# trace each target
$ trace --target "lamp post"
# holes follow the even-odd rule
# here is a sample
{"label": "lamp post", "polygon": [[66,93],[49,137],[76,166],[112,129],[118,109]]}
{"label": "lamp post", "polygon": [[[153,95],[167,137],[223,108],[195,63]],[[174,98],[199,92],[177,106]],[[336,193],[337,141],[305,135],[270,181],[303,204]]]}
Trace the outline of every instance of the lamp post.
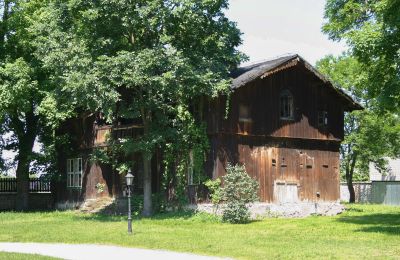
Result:
{"label": "lamp post", "polygon": [[127,175],[125,176],[126,180],[126,184],[128,189],[128,233],[131,234],[132,232],[132,225],[131,208],[131,201],[130,203],[131,195],[131,188],[133,181],[134,176],[132,174],[130,169],[129,168]]}

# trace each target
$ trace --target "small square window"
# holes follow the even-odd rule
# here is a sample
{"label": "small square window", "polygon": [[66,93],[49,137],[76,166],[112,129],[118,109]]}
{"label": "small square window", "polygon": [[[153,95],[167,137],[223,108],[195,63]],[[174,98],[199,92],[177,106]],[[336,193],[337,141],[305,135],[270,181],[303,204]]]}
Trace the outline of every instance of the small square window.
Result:
{"label": "small square window", "polygon": [[318,111],[318,125],[321,126],[327,126],[328,124],[328,112],[326,111]]}
{"label": "small square window", "polygon": [[249,122],[251,121],[250,114],[250,110],[248,106],[241,104],[239,107],[239,121],[242,122]]}

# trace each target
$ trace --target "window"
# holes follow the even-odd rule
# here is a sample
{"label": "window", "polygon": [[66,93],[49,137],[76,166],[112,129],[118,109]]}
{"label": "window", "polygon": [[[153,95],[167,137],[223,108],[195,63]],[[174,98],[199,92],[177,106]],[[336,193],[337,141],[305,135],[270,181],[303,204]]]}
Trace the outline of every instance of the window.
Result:
{"label": "window", "polygon": [[76,188],[81,188],[82,186],[82,158],[76,158],[72,159],[68,159],[67,162],[67,187]]}
{"label": "window", "polygon": [[245,105],[241,104],[239,107],[239,121],[242,122],[249,122],[251,121],[249,107]]}
{"label": "window", "polygon": [[250,114],[250,110],[249,106],[241,104],[240,104],[239,108],[238,131],[243,134],[247,134],[251,132],[252,124],[252,120]]}
{"label": "window", "polygon": [[321,126],[327,126],[328,124],[328,115],[327,111],[318,111],[318,125]]}
{"label": "window", "polygon": [[280,118],[283,119],[289,119],[289,120],[293,119],[294,114],[293,111],[293,97],[289,90],[283,90],[280,95]]}

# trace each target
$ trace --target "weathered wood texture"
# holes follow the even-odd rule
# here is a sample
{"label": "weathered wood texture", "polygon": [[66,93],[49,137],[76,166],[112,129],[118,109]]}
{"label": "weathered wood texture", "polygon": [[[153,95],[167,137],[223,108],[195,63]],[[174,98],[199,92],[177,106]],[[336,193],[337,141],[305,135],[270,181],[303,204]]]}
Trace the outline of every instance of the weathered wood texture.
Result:
{"label": "weathered wood texture", "polygon": [[[342,100],[332,89],[325,86],[323,82],[303,66],[298,65],[278,72],[262,79],[257,79],[240,88],[236,89],[231,95],[229,102],[229,112],[226,116],[226,97],[221,97],[210,102],[206,112],[208,125],[208,130],[211,140],[211,150],[206,168],[214,178],[224,176],[226,163],[235,163],[244,164],[249,175],[258,180],[260,185],[259,194],[262,201],[271,202],[320,201],[335,201],[339,199],[339,146],[343,136],[344,112]],[[294,104],[294,120],[280,120],[280,93],[284,90],[289,90],[293,96]],[[328,126],[322,126],[318,124],[318,111],[328,111]],[[243,120],[240,116],[240,106],[245,106],[248,117]]]}
{"label": "weathered wood texture", "polygon": [[[227,162],[245,164],[247,172],[260,182],[259,194],[262,201],[273,202],[320,201],[334,201],[339,199],[339,145],[343,138],[344,112],[347,101],[302,64],[297,62],[250,82],[246,85],[235,89],[229,99],[229,109],[226,109],[227,99],[224,95],[210,100],[203,99],[200,103],[201,118],[206,121],[211,147],[205,170],[210,177],[219,177],[224,175]],[[59,198],[79,200],[101,196],[120,196],[124,187],[122,177],[108,165],[104,165],[90,161],[90,156],[95,149],[107,149],[106,137],[111,135],[116,138],[141,136],[143,128],[127,121],[120,121],[121,125],[107,126],[97,126],[93,115],[82,117],[67,121],[58,134],[66,133],[71,137],[69,147],[58,147],[60,172],[65,176],[67,159],[81,157],[84,163],[83,188],[78,190],[66,188],[65,178],[61,178]],[[280,95],[283,90],[287,90],[293,95],[293,120],[284,120],[280,119]],[[141,156],[136,154],[124,159],[131,162],[134,170],[136,191],[141,193],[143,167]],[[161,162],[161,154],[159,150],[152,158],[153,191],[159,191],[162,171]],[[321,110],[328,113],[328,125],[318,124],[318,114]],[[107,183],[105,191],[99,194],[95,188],[96,183]]]}
{"label": "weathered wood texture", "polygon": [[[213,178],[222,177],[226,173],[225,168],[228,163],[234,163],[244,164],[246,169],[247,173],[258,181],[260,186],[259,190],[259,194],[261,201],[272,202],[293,202],[297,200],[308,201],[335,201],[339,199],[339,156],[337,143],[311,142],[301,146],[297,143],[273,138],[219,135],[214,141],[210,161],[212,165]],[[294,189],[298,192],[295,200],[288,194],[288,198],[278,198],[283,189],[287,194]]]}
{"label": "weathered wood texture", "polygon": [[[106,164],[94,161],[92,156],[96,149],[107,149],[107,141],[110,136],[115,138],[134,137],[138,136],[142,134],[142,127],[134,124],[129,124],[113,126],[109,125],[96,125],[94,115],[83,116],[65,121],[58,131],[59,136],[66,134],[68,142],[58,149],[58,167],[60,174],[60,179],[57,184],[56,201],[82,201],[86,199],[91,199],[108,196],[113,197],[117,197],[122,196],[125,182],[124,176],[112,168],[110,164]],[[82,188],[68,188],[66,183],[67,179],[67,159],[72,158],[82,158],[82,166],[83,170],[82,177]],[[134,175],[134,193],[139,194],[143,192],[143,167],[141,155],[136,153],[125,158],[126,161],[131,162]],[[159,191],[160,181],[160,176],[157,163],[158,156],[153,157],[152,165],[153,191]],[[98,183],[106,185],[101,193],[96,187]]]}
{"label": "weathered wood texture", "polygon": [[[207,115],[208,133],[231,133],[260,136],[267,136],[312,139],[333,140],[343,140],[343,108],[340,97],[331,89],[324,85],[322,81],[303,67],[299,65],[279,72],[263,79],[258,79],[253,81],[247,85],[235,90],[231,96],[229,103],[229,112],[226,119],[225,107],[227,102],[225,97],[220,97],[211,101],[205,114]],[[281,120],[279,112],[279,96],[281,91],[287,89],[292,93],[294,100],[294,120]],[[328,127],[318,127],[318,112],[323,110],[328,112]],[[250,116],[246,123],[239,120],[239,110],[241,105],[247,106]]]}

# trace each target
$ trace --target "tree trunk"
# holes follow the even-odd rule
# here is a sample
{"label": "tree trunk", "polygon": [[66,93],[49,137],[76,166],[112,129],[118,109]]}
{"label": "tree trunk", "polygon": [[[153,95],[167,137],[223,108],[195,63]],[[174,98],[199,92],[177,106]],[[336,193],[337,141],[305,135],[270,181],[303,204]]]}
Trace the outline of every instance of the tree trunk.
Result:
{"label": "tree trunk", "polygon": [[143,175],[144,173],[143,180],[144,199],[143,206],[143,210],[142,215],[146,217],[151,216],[152,214],[152,184],[151,163],[151,158],[146,156],[147,155],[143,155]]}
{"label": "tree trunk", "polygon": [[350,156],[350,160],[347,162],[346,169],[346,179],[347,185],[349,192],[350,197],[349,198],[349,203],[355,203],[355,192],[353,184],[353,177],[355,165],[357,157],[357,154],[352,154],[354,155]]}
{"label": "tree trunk", "polygon": [[347,179],[347,185],[349,192],[350,197],[349,198],[349,203],[355,203],[355,192],[352,181],[352,177],[351,179]]}
{"label": "tree trunk", "polygon": [[19,151],[18,162],[17,171],[16,169],[17,185],[17,193],[16,210],[19,211],[23,211],[28,209],[29,207],[29,202],[28,204],[29,196],[29,167],[30,161],[29,161],[27,152],[25,152]]}
{"label": "tree trunk", "polygon": [[21,211],[29,209],[29,170],[34,143],[35,142],[38,124],[38,117],[34,115],[33,110],[26,113],[25,123],[26,132],[22,126],[22,122],[17,117],[13,117],[15,127],[14,130],[18,138],[18,154],[17,158],[18,162],[16,173],[17,183],[17,193],[16,210]]}
{"label": "tree trunk", "polygon": [[[151,161],[152,153],[148,154],[142,153],[143,167],[143,190],[144,194],[143,209],[142,215],[146,217],[148,217],[152,215],[152,180],[151,165]],[[142,108],[142,114],[144,130],[144,134],[145,138],[148,136],[149,132],[149,125],[151,121],[151,112],[143,110]]]}

